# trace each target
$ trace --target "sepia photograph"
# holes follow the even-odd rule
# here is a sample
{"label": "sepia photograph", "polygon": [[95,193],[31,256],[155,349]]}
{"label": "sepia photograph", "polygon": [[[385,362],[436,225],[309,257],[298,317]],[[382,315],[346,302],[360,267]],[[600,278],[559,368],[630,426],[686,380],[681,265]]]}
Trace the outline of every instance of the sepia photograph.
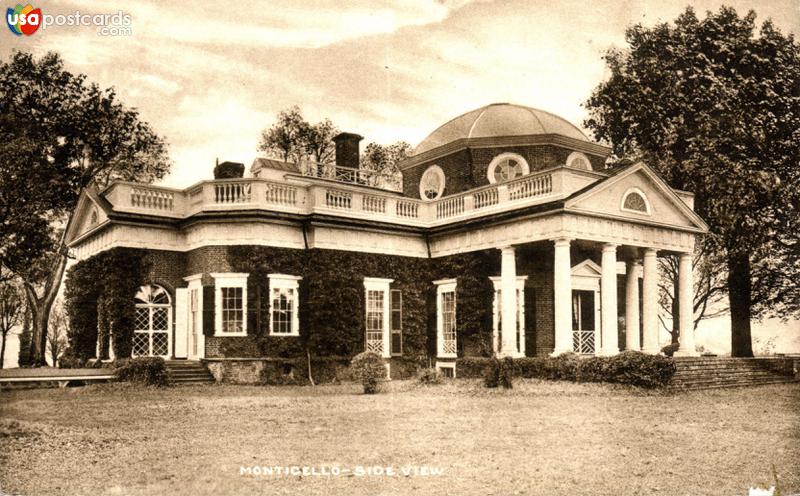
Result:
{"label": "sepia photograph", "polygon": [[800,0],[264,0],[225,4],[186,1],[8,0],[0,33],[0,496],[293,495],[651,495],[800,496],[800,40]]}

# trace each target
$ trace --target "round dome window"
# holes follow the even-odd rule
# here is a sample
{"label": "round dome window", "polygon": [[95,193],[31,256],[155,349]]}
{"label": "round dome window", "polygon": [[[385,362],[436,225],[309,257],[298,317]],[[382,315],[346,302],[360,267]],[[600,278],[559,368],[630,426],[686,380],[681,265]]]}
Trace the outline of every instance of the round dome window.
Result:
{"label": "round dome window", "polygon": [[527,163],[521,156],[510,153],[504,153],[494,158],[490,164],[487,172],[489,183],[497,183],[509,181],[523,176],[529,173],[529,168]]}
{"label": "round dome window", "polygon": [[425,200],[433,200],[439,198],[443,193],[445,185],[445,178],[442,169],[438,166],[435,165],[428,168],[423,174],[420,183],[420,197]]}

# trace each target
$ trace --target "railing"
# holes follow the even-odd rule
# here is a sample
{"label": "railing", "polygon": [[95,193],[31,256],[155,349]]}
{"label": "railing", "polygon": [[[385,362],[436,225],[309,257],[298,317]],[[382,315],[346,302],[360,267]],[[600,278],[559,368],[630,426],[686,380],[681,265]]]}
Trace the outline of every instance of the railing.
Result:
{"label": "railing", "polygon": [[354,168],[339,166],[332,164],[323,164],[307,161],[301,163],[299,167],[301,174],[305,176],[334,180],[340,182],[367,186],[376,187],[393,191],[397,191],[401,189],[401,181],[399,177],[390,177],[371,170]]}
{"label": "railing", "polygon": [[386,197],[375,196],[371,195],[364,195],[362,198],[362,210],[369,212],[384,213],[386,212],[386,205],[387,201]]}
{"label": "railing", "polygon": [[154,188],[136,187],[132,187],[130,193],[130,201],[132,206],[136,208],[164,211],[172,211],[174,208],[174,192]]}
{"label": "railing", "polygon": [[241,181],[237,182],[231,182],[214,184],[215,191],[214,202],[218,204],[225,204],[248,203],[251,201],[251,190],[252,186],[250,181]]}
{"label": "railing", "polygon": [[325,193],[325,203],[327,207],[342,209],[352,209],[352,194],[349,192],[331,189],[327,189]]}
{"label": "railing", "polygon": [[373,188],[348,184],[337,184],[299,176],[280,182],[263,179],[233,179],[201,182],[183,191],[129,183],[116,183],[105,194],[116,210],[151,211],[156,214],[174,217],[187,217],[206,210],[220,210],[244,208],[260,208],[304,214],[317,212],[421,227],[439,224],[512,209],[553,198],[565,196],[597,180],[599,176],[563,168],[555,168],[508,182],[490,185],[431,201],[410,198]]}
{"label": "railing", "polygon": [[293,206],[297,204],[297,187],[279,184],[270,183],[266,185],[265,200],[268,204],[278,205]]}

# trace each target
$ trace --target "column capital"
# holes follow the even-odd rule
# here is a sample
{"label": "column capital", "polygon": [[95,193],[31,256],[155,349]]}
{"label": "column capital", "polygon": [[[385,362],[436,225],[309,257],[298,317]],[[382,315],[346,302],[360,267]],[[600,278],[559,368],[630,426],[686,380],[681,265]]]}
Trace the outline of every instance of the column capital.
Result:
{"label": "column capital", "polygon": [[689,259],[691,261],[693,257],[693,254],[688,252],[682,252],[678,254],[678,258],[681,260]]}
{"label": "column capital", "polygon": [[658,255],[658,251],[654,248],[644,248],[643,251],[643,256],[646,257],[655,257]]}
{"label": "column capital", "polygon": [[566,237],[557,237],[559,238],[554,238],[550,241],[553,241],[555,246],[569,246],[572,240],[572,238]]}
{"label": "column capital", "polygon": [[515,251],[515,246],[511,245],[505,245],[507,246],[502,246],[498,248],[501,252],[507,253],[509,252],[514,253]]}
{"label": "column capital", "polygon": [[604,252],[612,251],[616,251],[616,250],[619,245],[614,243],[604,243],[602,247]]}

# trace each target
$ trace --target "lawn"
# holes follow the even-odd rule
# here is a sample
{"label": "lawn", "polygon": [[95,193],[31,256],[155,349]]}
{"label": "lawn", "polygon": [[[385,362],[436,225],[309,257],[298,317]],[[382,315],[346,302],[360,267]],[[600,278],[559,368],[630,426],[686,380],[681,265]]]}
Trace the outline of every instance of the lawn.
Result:
{"label": "lawn", "polygon": [[[81,388],[3,391],[0,395],[0,494],[47,495],[187,494],[198,495],[257,494],[606,494],[710,494],[745,495],[750,485],[770,483],[773,464],[785,495],[800,491],[800,385],[794,384],[707,392],[647,393],[619,386],[531,381],[518,381],[512,391],[485,390],[474,381],[458,380],[442,386],[421,386],[397,380],[376,396],[358,395],[358,387],[350,384],[312,387],[249,387],[223,386],[185,387],[156,390],[113,384]],[[241,467],[278,466],[339,467],[341,475],[240,475]],[[357,475],[358,467],[390,467],[400,475]],[[441,475],[403,475],[401,470],[410,466],[443,470]]]}

